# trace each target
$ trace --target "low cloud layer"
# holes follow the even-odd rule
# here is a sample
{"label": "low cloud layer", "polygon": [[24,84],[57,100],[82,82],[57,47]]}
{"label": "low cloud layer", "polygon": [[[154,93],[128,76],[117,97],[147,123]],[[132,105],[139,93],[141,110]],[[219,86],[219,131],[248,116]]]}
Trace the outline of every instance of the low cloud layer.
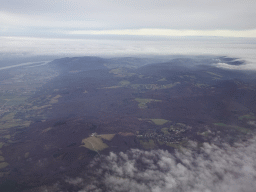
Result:
{"label": "low cloud layer", "polygon": [[[239,58],[245,60],[246,65],[240,66],[231,66],[232,68],[239,69],[256,69],[256,57],[255,53],[256,49],[256,44],[254,39],[226,38],[181,38],[149,39],[143,39],[143,38],[134,40],[131,37],[126,40],[120,40],[109,37],[105,39],[101,39],[97,36],[98,39],[76,39],[44,38],[16,37],[0,37],[0,59],[4,59],[8,58],[47,55],[53,55],[62,57],[71,56],[116,56],[139,55],[173,55],[177,54],[186,55],[219,55]],[[219,67],[231,67],[220,64]]]}
{"label": "low cloud layer", "polygon": [[92,162],[90,169],[94,170],[96,177],[90,183],[86,182],[81,178],[67,179],[66,182],[70,184],[82,187],[80,192],[91,191],[128,192],[217,192],[254,192],[256,188],[256,136],[245,143],[241,143],[234,146],[225,145],[221,148],[215,145],[211,145],[207,143],[204,144],[199,153],[195,151],[197,145],[191,141],[190,148],[176,151],[173,155],[166,151],[160,150],[145,151],[137,149],[133,149],[125,153],[121,152],[117,154],[113,153],[107,156]]}

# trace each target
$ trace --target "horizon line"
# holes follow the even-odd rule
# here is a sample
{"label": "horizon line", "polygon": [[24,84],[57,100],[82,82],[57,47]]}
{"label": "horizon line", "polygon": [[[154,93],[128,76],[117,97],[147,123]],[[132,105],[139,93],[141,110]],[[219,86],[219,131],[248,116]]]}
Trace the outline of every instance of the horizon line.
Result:
{"label": "horizon line", "polygon": [[248,30],[218,30],[220,29],[214,30],[188,30],[184,29],[180,30],[172,29],[161,29],[147,28],[144,28],[140,29],[131,29],[109,30],[82,30],[64,31],[63,34],[70,35],[115,35],[120,36],[124,35],[131,36],[159,36],[164,37],[162,36],[171,37],[223,37],[242,37],[255,38],[256,36],[256,29]]}

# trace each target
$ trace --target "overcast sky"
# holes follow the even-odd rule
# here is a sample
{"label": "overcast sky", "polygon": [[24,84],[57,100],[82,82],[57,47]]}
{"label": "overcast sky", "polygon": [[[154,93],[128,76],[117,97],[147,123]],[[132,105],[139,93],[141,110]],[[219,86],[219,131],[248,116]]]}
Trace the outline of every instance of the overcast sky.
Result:
{"label": "overcast sky", "polygon": [[158,1],[154,0],[75,0],[10,0],[6,1],[2,0],[0,8],[0,35],[5,36],[49,36],[65,36],[74,37],[78,35],[128,35],[181,36],[220,36],[243,37],[256,37],[256,0],[248,0],[244,1],[240,0],[162,0]]}

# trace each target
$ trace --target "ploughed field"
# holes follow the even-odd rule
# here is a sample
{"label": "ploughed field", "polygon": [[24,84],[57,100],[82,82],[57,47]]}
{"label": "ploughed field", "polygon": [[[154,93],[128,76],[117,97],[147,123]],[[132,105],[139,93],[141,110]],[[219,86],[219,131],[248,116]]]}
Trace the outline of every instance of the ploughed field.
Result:
{"label": "ploughed field", "polygon": [[[218,67],[218,63],[227,63],[227,65],[240,65],[244,63],[234,58],[197,56],[199,57],[192,57],[136,58],[131,57],[106,59],[97,57],[82,57],[57,59],[45,65],[30,67],[25,66],[1,71],[0,89],[0,189],[10,189],[14,191],[30,191],[39,186],[62,182],[65,186],[64,180],[66,176],[75,177],[80,174],[84,175],[90,172],[89,165],[92,159],[102,155],[107,154],[111,151],[118,152],[134,148],[149,150],[154,149],[178,150],[187,146],[189,139],[197,142],[199,148],[204,141],[220,145],[227,142],[232,145],[234,142],[248,139],[256,129],[256,91],[255,76],[254,72],[230,70]],[[88,175],[88,180],[92,178]]]}

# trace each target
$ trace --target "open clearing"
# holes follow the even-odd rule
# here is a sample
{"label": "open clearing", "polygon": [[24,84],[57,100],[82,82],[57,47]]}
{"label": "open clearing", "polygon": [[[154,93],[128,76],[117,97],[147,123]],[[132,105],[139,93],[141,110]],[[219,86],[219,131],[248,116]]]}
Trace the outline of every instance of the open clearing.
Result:
{"label": "open clearing", "polygon": [[8,166],[9,164],[5,162],[1,162],[0,165],[0,169],[2,169]]}
{"label": "open clearing", "polygon": [[52,104],[57,103],[59,98],[63,96],[60,95],[58,95],[54,97],[50,100],[50,104]]}
{"label": "open clearing", "polygon": [[151,119],[151,121],[155,123],[157,125],[162,125],[170,121],[163,119]]}
{"label": "open clearing", "polygon": [[227,125],[223,123],[214,123],[214,125],[223,127],[237,129],[235,130],[239,131],[243,133],[247,133],[251,132],[249,129],[242,127],[237,126]]}
{"label": "open clearing", "polygon": [[0,119],[0,125],[1,129],[7,129],[13,127],[19,126],[24,127],[28,127],[30,125],[31,121],[24,121],[20,119],[14,119],[15,113],[10,113],[6,115]]}
{"label": "open clearing", "polygon": [[136,98],[135,101],[139,102],[138,107],[144,109],[142,108],[147,108],[147,103],[154,102],[163,102],[161,100],[149,99]]}
{"label": "open clearing", "polygon": [[241,120],[246,119],[250,120],[251,119],[255,119],[255,117],[253,113],[249,113],[251,114],[244,115],[239,117],[238,119]]}
{"label": "open clearing", "polygon": [[144,141],[140,140],[140,144],[144,147],[142,148],[149,149],[153,149],[155,147],[155,143],[154,140],[150,139],[147,143],[147,141]]}
{"label": "open clearing", "polygon": [[164,134],[165,135],[170,135],[169,130],[168,132],[169,128],[162,128],[161,130]]}
{"label": "open clearing", "polygon": [[104,143],[102,139],[109,140],[109,141],[116,135],[114,134],[105,134],[101,135],[93,136],[83,139],[82,142],[83,145],[80,145],[94,151],[100,151],[104,149],[108,148],[108,145]]}

